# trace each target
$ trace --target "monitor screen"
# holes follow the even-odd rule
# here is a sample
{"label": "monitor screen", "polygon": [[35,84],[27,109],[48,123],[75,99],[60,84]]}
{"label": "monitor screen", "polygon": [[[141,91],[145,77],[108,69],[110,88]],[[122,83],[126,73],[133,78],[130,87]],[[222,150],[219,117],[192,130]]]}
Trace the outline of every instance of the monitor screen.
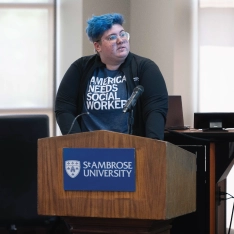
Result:
{"label": "monitor screen", "polygon": [[197,129],[208,129],[213,130],[229,128],[234,128],[234,113],[232,112],[203,112],[199,113],[194,113],[194,128]]}
{"label": "monitor screen", "polygon": [[38,221],[42,219],[37,213],[37,142],[39,138],[49,137],[49,118],[45,115],[13,115],[9,116],[0,116],[0,154],[1,156],[0,171],[0,222],[8,223],[14,220],[14,224],[21,224],[25,222],[29,222],[32,223],[32,220]]}

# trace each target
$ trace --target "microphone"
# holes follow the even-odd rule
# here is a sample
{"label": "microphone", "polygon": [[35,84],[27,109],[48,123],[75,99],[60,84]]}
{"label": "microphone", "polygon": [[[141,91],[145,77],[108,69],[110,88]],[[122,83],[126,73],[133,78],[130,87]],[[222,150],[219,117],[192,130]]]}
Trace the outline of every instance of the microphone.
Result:
{"label": "microphone", "polygon": [[89,112],[84,112],[86,113],[82,113],[76,116],[72,123],[70,128],[67,134],[69,134],[70,133],[77,118],[78,118],[83,115],[88,114],[89,116]]}
{"label": "microphone", "polygon": [[123,108],[123,113],[125,113],[132,109],[135,105],[137,101],[137,100],[144,91],[144,87],[140,85],[139,85],[135,87],[132,94],[128,100],[127,101],[124,107]]}

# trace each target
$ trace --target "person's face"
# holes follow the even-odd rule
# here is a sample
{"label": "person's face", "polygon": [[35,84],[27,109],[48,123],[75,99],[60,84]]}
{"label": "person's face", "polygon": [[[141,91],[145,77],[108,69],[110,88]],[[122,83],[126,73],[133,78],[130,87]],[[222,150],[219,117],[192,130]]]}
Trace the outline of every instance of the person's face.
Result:
{"label": "person's face", "polygon": [[128,35],[130,34],[125,33],[124,29],[121,25],[117,24],[114,24],[111,29],[107,30],[102,36],[98,42],[94,42],[94,45],[96,50],[99,54],[103,62],[106,63],[110,62],[111,63],[122,63],[125,59],[127,56],[129,52],[129,40]]}

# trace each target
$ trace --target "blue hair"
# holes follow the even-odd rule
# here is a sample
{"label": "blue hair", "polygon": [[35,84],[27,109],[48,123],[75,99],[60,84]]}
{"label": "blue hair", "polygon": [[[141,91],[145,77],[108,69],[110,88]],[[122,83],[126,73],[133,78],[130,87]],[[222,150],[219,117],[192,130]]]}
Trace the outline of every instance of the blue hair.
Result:
{"label": "blue hair", "polygon": [[110,14],[106,14],[98,16],[94,16],[86,21],[88,25],[86,28],[86,32],[90,41],[94,42],[100,39],[104,32],[110,29],[114,24],[118,24],[121,25],[124,23],[124,19],[123,15],[116,13],[112,13]]}

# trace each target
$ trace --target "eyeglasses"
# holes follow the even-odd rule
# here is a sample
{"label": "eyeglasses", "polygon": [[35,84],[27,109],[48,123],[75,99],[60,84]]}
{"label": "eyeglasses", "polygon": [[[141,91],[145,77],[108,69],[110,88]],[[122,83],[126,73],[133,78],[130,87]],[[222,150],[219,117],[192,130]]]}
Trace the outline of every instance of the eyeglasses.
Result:
{"label": "eyeglasses", "polygon": [[[105,40],[110,41],[108,42],[115,43],[117,40],[119,36],[122,40],[127,40],[128,42],[130,38],[130,34],[128,32],[122,31],[121,31],[119,35],[116,34],[112,34],[105,38]],[[101,40],[100,38],[98,41],[97,39],[97,42]]]}

